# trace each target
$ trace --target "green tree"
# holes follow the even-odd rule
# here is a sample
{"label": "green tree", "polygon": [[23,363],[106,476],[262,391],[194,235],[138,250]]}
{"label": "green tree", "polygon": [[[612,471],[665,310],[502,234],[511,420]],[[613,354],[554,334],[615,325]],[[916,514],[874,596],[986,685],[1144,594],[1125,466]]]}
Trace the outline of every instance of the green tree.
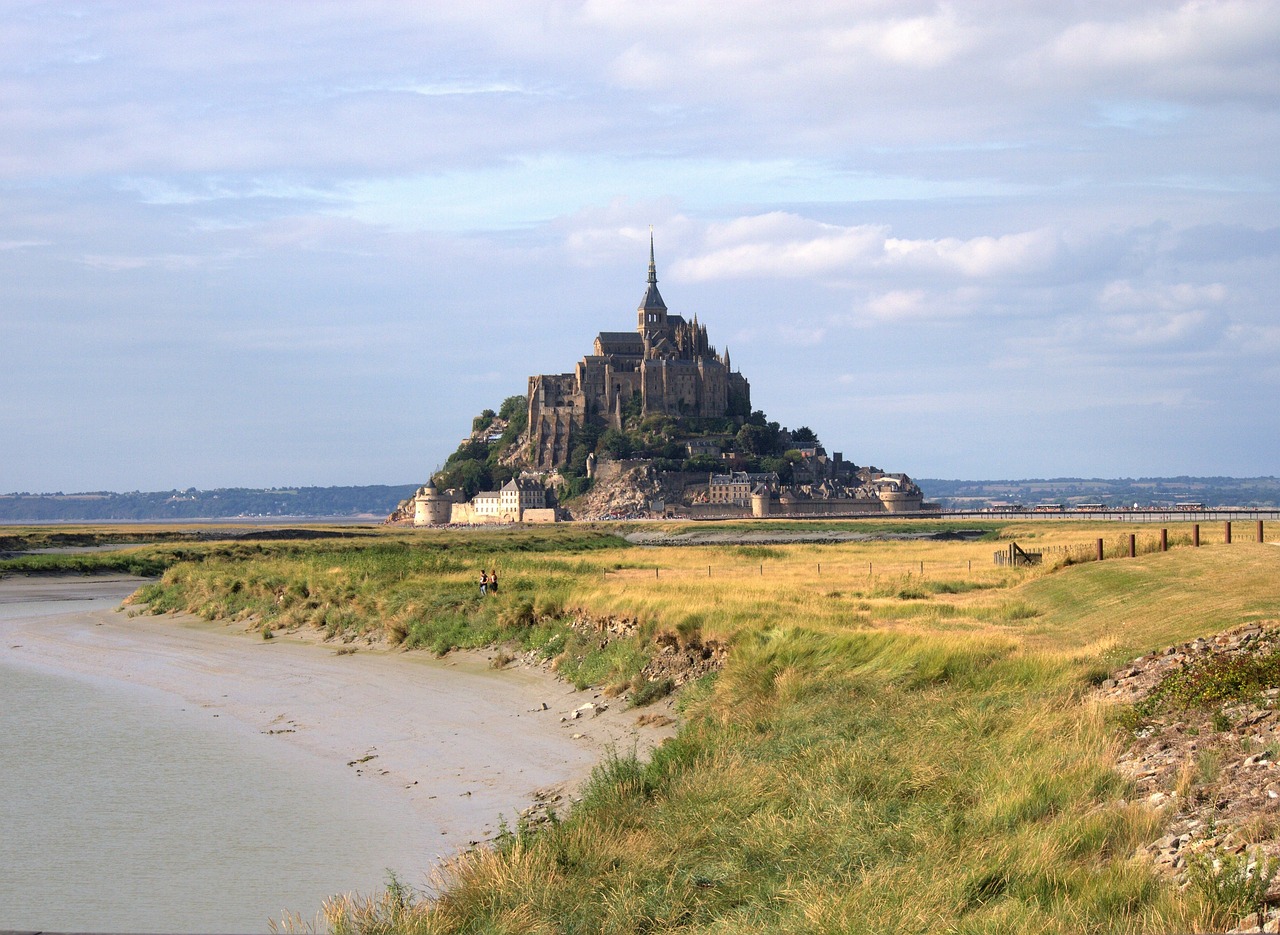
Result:
{"label": "green tree", "polygon": [[738,451],[751,455],[758,456],[773,454],[778,445],[778,429],[771,427],[777,424],[763,426],[752,423],[748,423],[740,429],[735,439],[735,445]]}
{"label": "green tree", "polygon": [[780,482],[785,483],[790,483],[792,479],[792,465],[786,458],[769,456],[760,459],[760,465],[761,471],[766,473],[771,472],[778,474]]}
{"label": "green tree", "polygon": [[631,439],[625,434],[613,428],[609,428],[602,433],[597,443],[596,450],[598,456],[607,454],[618,459],[624,459],[630,456],[634,447]]}
{"label": "green tree", "polygon": [[725,472],[725,467],[723,461],[710,455],[703,454],[686,459],[683,464],[683,470],[690,472]]}
{"label": "green tree", "polygon": [[492,481],[487,465],[483,462],[472,459],[460,459],[449,462],[444,469],[437,473],[434,480],[435,486],[440,489],[459,488],[470,498],[482,490],[489,489]]}
{"label": "green tree", "polygon": [[512,395],[503,400],[498,413],[499,418],[508,421],[517,416],[518,413],[523,413],[527,422],[527,400],[525,396],[516,395]]}

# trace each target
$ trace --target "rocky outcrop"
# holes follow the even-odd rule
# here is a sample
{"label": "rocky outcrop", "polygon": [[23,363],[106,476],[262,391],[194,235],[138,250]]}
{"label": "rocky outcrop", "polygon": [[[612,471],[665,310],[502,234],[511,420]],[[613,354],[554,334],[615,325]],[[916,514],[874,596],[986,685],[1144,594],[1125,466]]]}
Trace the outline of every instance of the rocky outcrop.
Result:
{"label": "rocky outcrop", "polygon": [[665,491],[656,471],[648,464],[640,464],[626,468],[611,476],[598,478],[592,488],[573,507],[573,518],[580,520],[594,520],[632,518],[648,515],[653,501],[665,498]]}
{"label": "rocky outcrop", "polygon": [[[1251,868],[1258,858],[1280,859],[1280,686],[1263,687],[1243,700],[1205,708],[1179,707],[1139,717],[1126,749],[1118,758],[1118,770],[1132,782],[1137,799],[1165,812],[1164,834],[1141,849],[1158,868],[1185,883],[1195,854],[1214,860],[1224,854],[1243,855]],[[1138,706],[1175,676],[1191,671],[1209,671],[1212,664],[1254,657],[1264,658],[1280,651],[1280,628],[1271,622],[1249,624],[1209,638],[1200,638],[1136,658],[1103,681],[1097,691],[1103,699]],[[1272,906],[1265,931],[1280,931],[1280,911]],[[1279,879],[1268,895],[1268,903],[1280,899]]]}
{"label": "rocky outcrop", "polygon": [[[656,650],[640,674],[648,682],[662,682],[670,679],[670,687],[674,689],[723,667],[728,657],[728,646],[718,639],[703,639],[701,632],[679,633],[664,629],[657,632],[652,639]],[[614,640],[634,638],[640,629],[639,619],[627,616],[599,615],[580,610],[572,613],[570,625],[579,632],[599,638],[601,647]],[[554,660],[544,662],[536,650],[525,654],[524,663],[536,665],[543,664],[556,665]]]}

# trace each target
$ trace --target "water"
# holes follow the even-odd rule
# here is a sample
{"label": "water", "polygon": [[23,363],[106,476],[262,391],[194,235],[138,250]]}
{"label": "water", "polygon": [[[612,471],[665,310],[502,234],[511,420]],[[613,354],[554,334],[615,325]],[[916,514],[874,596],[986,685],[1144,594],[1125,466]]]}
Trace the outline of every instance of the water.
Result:
{"label": "water", "polygon": [[[180,705],[158,691],[30,667],[0,649],[0,929],[138,932],[262,932],[287,909],[311,920],[325,897],[354,889],[369,892],[380,886],[389,867],[413,883],[427,861],[415,851],[409,806],[380,791],[354,787],[342,764],[326,763]],[[0,603],[0,621],[115,605],[119,597],[64,601],[33,595],[34,601]]]}

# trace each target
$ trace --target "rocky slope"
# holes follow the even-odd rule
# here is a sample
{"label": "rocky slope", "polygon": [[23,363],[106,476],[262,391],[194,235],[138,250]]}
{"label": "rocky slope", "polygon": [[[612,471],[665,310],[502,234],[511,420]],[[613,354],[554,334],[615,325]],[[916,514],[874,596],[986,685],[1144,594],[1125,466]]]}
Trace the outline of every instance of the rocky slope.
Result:
{"label": "rocky slope", "polygon": [[[1257,873],[1259,862],[1280,860],[1280,683],[1241,690],[1243,668],[1266,668],[1265,660],[1280,652],[1280,625],[1271,622],[1250,624],[1207,639],[1201,638],[1140,657],[1114,672],[1098,689],[1101,698],[1137,707],[1135,727],[1117,764],[1121,773],[1132,781],[1137,797],[1164,813],[1164,835],[1146,845],[1142,852],[1159,868],[1187,886],[1197,861],[1221,868],[1223,860],[1239,859],[1242,872]],[[1156,693],[1168,691],[1173,678],[1195,690],[1226,695],[1224,703],[1204,706],[1163,705],[1153,714],[1140,707]],[[1280,879],[1267,895],[1265,932],[1280,932]]]}

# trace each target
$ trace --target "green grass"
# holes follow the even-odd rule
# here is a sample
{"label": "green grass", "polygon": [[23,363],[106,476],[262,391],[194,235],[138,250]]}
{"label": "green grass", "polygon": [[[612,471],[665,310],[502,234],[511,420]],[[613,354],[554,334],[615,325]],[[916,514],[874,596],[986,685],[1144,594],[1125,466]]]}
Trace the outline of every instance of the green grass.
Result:
{"label": "green grass", "polygon": [[[1203,929],[1223,922],[1212,891],[1180,890],[1133,854],[1161,834],[1162,815],[1141,805],[1114,768],[1120,718],[1091,701],[1092,686],[1116,663],[1139,653],[1277,613],[1280,597],[1280,549],[1247,544],[1147,553],[1136,559],[1012,569],[992,565],[990,542],[889,542],[838,544],[807,546],[768,546],[768,556],[721,547],[628,548],[606,531],[569,529],[385,536],[365,541],[212,545],[139,594],[157,611],[180,609],[280,626],[316,626],[346,640],[374,634],[430,650],[500,641],[556,661],[560,674],[576,685],[631,686],[655,639],[717,641],[731,647],[724,671],[681,692],[682,730],[645,762],[621,750],[598,768],[579,805],[538,832],[511,834],[497,848],[470,852],[440,869],[433,900],[392,893],[333,900],[325,910],[333,932],[863,932],[1154,932]],[[996,531],[1049,546],[1088,547],[1089,527],[1045,523]],[[629,621],[629,636],[606,640],[574,620]],[[497,566],[501,594],[481,600],[475,585],[480,570]]]}
{"label": "green grass", "polygon": [[41,554],[25,555],[7,559],[0,559],[0,575],[11,574],[44,575],[63,574],[93,574],[116,573],[148,577],[159,576],[172,563],[163,558],[131,550],[118,552],[100,552],[65,554]]}

